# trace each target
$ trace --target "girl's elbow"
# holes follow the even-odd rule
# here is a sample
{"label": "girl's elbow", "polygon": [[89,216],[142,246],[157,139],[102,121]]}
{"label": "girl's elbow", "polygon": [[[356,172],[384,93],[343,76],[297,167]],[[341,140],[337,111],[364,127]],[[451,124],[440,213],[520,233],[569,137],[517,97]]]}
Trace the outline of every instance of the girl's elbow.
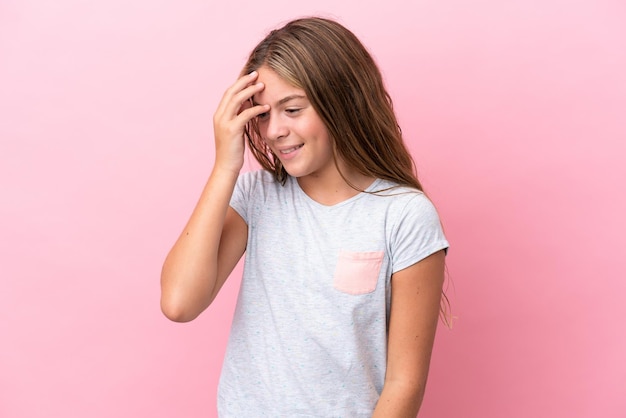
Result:
{"label": "girl's elbow", "polygon": [[161,295],[160,304],[161,310],[166,317],[172,321],[177,322],[189,322],[196,318],[208,307],[212,300],[210,290],[205,284],[212,282],[203,276],[190,276],[186,275],[182,276],[169,272],[164,268],[161,277]]}
{"label": "girl's elbow", "polygon": [[200,314],[190,310],[188,306],[180,301],[174,298],[168,297],[162,295],[160,304],[161,310],[165,317],[174,322],[184,323],[189,322],[196,318]]}

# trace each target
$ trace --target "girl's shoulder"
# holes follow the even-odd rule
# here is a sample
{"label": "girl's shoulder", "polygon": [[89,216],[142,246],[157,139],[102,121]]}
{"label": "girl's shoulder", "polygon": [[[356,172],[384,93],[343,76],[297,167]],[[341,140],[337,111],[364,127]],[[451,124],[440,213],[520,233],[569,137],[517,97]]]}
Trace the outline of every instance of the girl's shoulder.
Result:
{"label": "girl's shoulder", "polygon": [[268,171],[264,169],[258,169],[240,173],[238,181],[241,182],[246,182],[253,183],[258,181],[262,181],[266,183],[275,183],[276,181],[273,175]]}
{"label": "girl's shoulder", "polygon": [[391,181],[383,180],[377,180],[368,191],[374,201],[378,201],[382,205],[390,209],[390,214],[394,214],[401,218],[406,216],[413,217],[426,217],[433,218],[438,220],[438,214],[434,204],[426,194],[422,191],[413,187],[400,185]]}
{"label": "girl's shoulder", "polygon": [[284,200],[297,193],[296,181],[289,176],[285,184],[277,180],[272,173],[264,169],[260,169],[242,173],[239,175],[235,189],[234,194],[242,197],[247,201],[264,201],[277,199]]}
{"label": "girl's shoulder", "polygon": [[264,169],[259,169],[246,172],[240,174],[237,181],[237,186],[247,192],[253,192],[253,190],[270,188],[280,186],[280,184],[274,177],[272,173]]}
{"label": "girl's shoulder", "polygon": [[377,179],[367,190],[368,193],[375,196],[395,198],[399,200],[409,200],[417,198],[420,199],[428,199],[423,191],[420,190],[413,187],[401,185],[395,182],[381,179]]}

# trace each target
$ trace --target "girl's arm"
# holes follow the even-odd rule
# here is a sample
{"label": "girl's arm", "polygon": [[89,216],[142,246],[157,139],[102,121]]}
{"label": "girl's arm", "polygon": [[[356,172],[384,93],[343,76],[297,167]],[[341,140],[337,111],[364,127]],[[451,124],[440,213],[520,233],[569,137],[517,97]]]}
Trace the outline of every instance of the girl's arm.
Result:
{"label": "girl's arm", "polygon": [[187,224],[165,260],[161,276],[161,308],[165,315],[173,321],[186,322],[194,319],[211,303],[245,250],[247,239],[247,226],[244,221],[229,205],[238,175],[243,163],[245,146],[243,134],[246,123],[260,114],[268,110],[266,106],[251,106],[249,98],[263,89],[263,84],[254,82],[258,75],[254,72],[237,80],[225,93],[214,116],[214,123],[216,154],[215,164],[207,183]]}
{"label": "girl's arm", "polygon": [[420,408],[424,395],[430,361],[439,315],[444,277],[444,268],[445,254],[442,250],[403,270],[397,272],[392,276],[391,289],[391,309],[388,342],[387,366],[384,387],[372,418],[415,418]]}

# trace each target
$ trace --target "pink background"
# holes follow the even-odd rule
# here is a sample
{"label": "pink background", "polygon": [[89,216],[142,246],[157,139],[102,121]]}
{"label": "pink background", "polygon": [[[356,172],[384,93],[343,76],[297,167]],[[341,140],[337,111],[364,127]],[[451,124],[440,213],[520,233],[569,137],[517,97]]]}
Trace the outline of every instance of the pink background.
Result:
{"label": "pink background", "polygon": [[0,12],[0,417],[214,417],[216,386],[238,284],[239,269],[213,306],[192,324],[169,323],[159,312],[159,275],[162,261],[193,207],[213,161],[211,116],[223,91],[234,80],[250,49],[274,26],[293,17],[312,14],[334,17],[352,29],[368,46],[380,64],[425,185],[440,210],[452,246],[448,260],[451,284],[448,290],[457,320],[452,331],[440,327],[422,417],[500,418],[555,417],[626,417],[626,271],[624,234],[626,162],[626,3],[620,0],[411,1],[388,0],[371,7],[358,0],[280,1],[189,1],[159,0],[58,1],[2,0]]}

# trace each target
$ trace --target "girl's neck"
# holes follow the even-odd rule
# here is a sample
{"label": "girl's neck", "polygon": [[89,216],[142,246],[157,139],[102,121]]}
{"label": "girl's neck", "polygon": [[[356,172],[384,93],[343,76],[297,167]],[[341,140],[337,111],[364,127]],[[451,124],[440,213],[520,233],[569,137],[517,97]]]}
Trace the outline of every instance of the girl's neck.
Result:
{"label": "girl's neck", "polygon": [[312,199],[323,205],[330,206],[340,203],[353,197],[370,186],[375,179],[357,172],[353,169],[343,167],[342,172],[346,178],[357,190],[349,185],[337,170],[332,173],[327,173],[323,176],[310,175],[305,177],[297,178],[300,188]]}

